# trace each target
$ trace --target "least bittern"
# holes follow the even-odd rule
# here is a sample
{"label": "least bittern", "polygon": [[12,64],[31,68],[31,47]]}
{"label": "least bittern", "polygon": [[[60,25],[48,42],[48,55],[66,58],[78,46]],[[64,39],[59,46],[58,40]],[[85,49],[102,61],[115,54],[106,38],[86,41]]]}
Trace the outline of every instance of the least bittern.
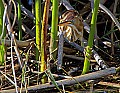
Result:
{"label": "least bittern", "polygon": [[60,31],[64,31],[63,32],[64,37],[68,39],[69,41],[73,42],[77,40],[78,38],[82,43],[83,33],[83,27],[82,18],[77,11],[73,10],[69,10],[63,14],[62,15],[61,20],[60,18],[59,29]]}

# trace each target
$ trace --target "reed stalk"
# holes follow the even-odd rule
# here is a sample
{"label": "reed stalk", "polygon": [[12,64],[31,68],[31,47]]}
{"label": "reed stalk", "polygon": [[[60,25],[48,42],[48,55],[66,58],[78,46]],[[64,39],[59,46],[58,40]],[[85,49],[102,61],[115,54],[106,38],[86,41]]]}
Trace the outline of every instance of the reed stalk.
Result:
{"label": "reed stalk", "polygon": [[36,48],[37,46],[36,51],[36,60],[41,60],[39,59],[40,57],[40,52],[39,54],[40,50],[40,48],[41,44],[40,46],[41,40],[41,0],[35,0],[35,13],[36,21],[35,19],[36,23]]}
{"label": "reed stalk", "polygon": [[[1,39],[3,39],[5,36],[5,31],[2,30],[4,30],[3,27],[3,20],[4,10],[4,6],[2,0],[0,0],[0,39],[2,43],[0,46],[0,65],[3,65],[5,60],[4,61],[5,48],[4,44]],[[2,35],[3,35],[3,36],[2,37]]]}
{"label": "reed stalk", "polygon": [[90,60],[92,52],[93,43],[95,32],[96,24],[98,11],[99,5],[100,0],[94,0],[94,8],[92,14],[92,18],[91,23],[90,32],[88,40],[88,46],[86,47],[85,54],[84,66],[83,69],[82,74],[84,74],[88,72],[89,72],[90,62]]}
{"label": "reed stalk", "polygon": [[4,6],[2,0],[0,0],[0,36],[2,33],[3,19],[4,9]]}
{"label": "reed stalk", "polygon": [[19,40],[22,40],[22,25],[21,12],[21,0],[18,0],[18,20],[19,32]]}
{"label": "reed stalk", "polygon": [[[46,48],[46,44],[47,30],[48,20],[49,8],[50,0],[46,0],[44,8],[43,19],[42,24],[41,37],[41,72],[45,71],[47,66],[47,57]],[[47,78],[45,77],[41,80],[43,84],[44,83],[47,81]]]}
{"label": "reed stalk", "polygon": [[[27,91],[27,87],[26,76],[26,66],[29,59],[29,50],[26,54],[25,52],[26,58],[26,60],[23,65],[22,70],[22,78],[21,87],[21,91],[23,89],[22,86],[23,84],[26,91]],[[26,93],[27,93],[27,92],[26,92]]]}
{"label": "reed stalk", "polygon": [[57,27],[58,23],[58,4],[59,0],[52,0],[52,22],[51,35],[50,49],[50,58],[55,59],[56,59],[57,52],[55,52],[57,51],[53,52],[57,47],[57,39],[58,25]]}
{"label": "reed stalk", "polygon": [[4,64],[5,58],[4,60],[5,48],[4,44],[3,42],[1,46],[0,44],[0,65],[4,65]]}

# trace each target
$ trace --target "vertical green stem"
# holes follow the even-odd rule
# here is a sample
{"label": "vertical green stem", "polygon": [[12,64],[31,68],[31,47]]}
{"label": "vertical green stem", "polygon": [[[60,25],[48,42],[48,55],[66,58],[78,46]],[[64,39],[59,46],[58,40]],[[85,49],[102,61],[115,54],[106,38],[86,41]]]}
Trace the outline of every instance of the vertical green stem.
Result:
{"label": "vertical green stem", "polygon": [[[47,57],[46,48],[46,44],[47,30],[48,20],[49,8],[50,0],[46,0],[44,8],[43,19],[42,24],[41,37],[41,72],[45,71],[47,66],[46,67],[47,63]],[[42,83],[45,83],[46,82],[46,78],[43,78],[42,81]]]}
{"label": "vertical green stem", "polygon": [[52,7],[53,5],[52,10],[52,23],[51,36],[50,49],[51,59],[53,57],[55,60],[57,52],[54,52],[52,55],[52,53],[57,47],[57,41],[56,43],[57,38],[58,26],[57,27],[58,23],[58,4],[59,0],[52,0],[52,5],[53,3]]}
{"label": "vertical green stem", "polygon": [[40,60],[39,59],[40,45],[41,37],[41,0],[35,0],[35,10],[36,24],[36,46],[37,44],[36,53],[36,60]]}
{"label": "vertical green stem", "polygon": [[[2,32],[3,34],[3,38],[2,36],[3,39],[5,35],[5,31],[3,32],[2,31],[3,24],[3,20],[4,10],[4,6],[2,0],[0,0],[0,35],[2,35]],[[4,60],[5,48],[4,44],[1,39],[2,46],[1,44],[0,47],[0,65],[3,65],[4,64]]]}
{"label": "vertical green stem", "polygon": [[3,19],[4,9],[4,6],[2,0],[0,0],[0,36],[2,33]]}
{"label": "vertical green stem", "polygon": [[0,65],[4,65],[4,61],[5,61],[4,57],[5,53],[5,47],[3,41],[1,46],[0,44]]}
{"label": "vertical green stem", "polygon": [[18,0],[18,17],[19,29],[19,40],[22,40],[22,26],[21,13],[21,0]]}
{"label": "vertical green stem", "polygon": [[83,70],[82,74],[84,74],[88,72],[89,70],[90,65],[91,51],[92,51],[91,48],[93,47],[93,43],[95,32],[96,23],[97,19],[97,16],[99,5],[100,0],[94,0],[94,9],[93,10],[91,23],[90,32],[88,40],[88,46],[86,48],[86,52],[85,57]]}
{"label": "vertical green stem", "polygon": [[[26,54],[25,52],[26,58],[26,60],[23,65],[22,70],[22,83],[21,84],[25,86],[25,91],[27,88],[26,75],[26,66],[29,59],[29,50]],[[26,93],[27,93],[27,92],[26,91]]]}

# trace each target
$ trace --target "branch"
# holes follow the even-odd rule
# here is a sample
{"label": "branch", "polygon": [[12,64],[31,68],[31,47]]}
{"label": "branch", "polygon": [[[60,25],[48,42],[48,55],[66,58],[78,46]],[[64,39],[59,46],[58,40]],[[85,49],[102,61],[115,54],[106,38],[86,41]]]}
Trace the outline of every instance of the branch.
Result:
{"label": "branch", "polygon": [[[56,82],[58,85],[59,86],[65,85],[63,86],[75,84],[78,82],[83,82],[88,80],[97,79],[111,74],[115,74],[116,73],[116,69],[113,67],[111,68],[109,68],[104,70],[98,71],[91,73],[79,76],[73,77],[74,78],[65,79],[57,81]],[[48,83],[39,85],[31,86],[27,88],[29,92],[40,90],[46,89],[50,88],[48,89],[53,88],[55,88],[55,85],[53,84]],[[15,89],[9,89],[11,90],[6,90],[0,91],[0,92],[5,93],[9,93],[7,92],[11,93],[15,93]],[[22,91],[23,92],[25,92],[24,88]]]}

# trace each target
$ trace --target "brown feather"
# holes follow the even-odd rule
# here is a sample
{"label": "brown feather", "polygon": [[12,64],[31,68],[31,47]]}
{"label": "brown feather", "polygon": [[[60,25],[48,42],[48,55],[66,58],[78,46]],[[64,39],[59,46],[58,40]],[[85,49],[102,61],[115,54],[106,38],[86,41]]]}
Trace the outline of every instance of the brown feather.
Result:
{"label": "brown feather", "polygon": [[57,26],[59,26],[59,30],[63,31],[64,35],[64,37],[66,37],[69,41],[73,42],[77,40],[78,39],[80,39],[82,42],[83,34],[83,25],[81,16],[78,15],[80,14],[76,11],[74,10],[71,10],[67,11],[63,14],[61,19],[60,20],[60,24]]}

